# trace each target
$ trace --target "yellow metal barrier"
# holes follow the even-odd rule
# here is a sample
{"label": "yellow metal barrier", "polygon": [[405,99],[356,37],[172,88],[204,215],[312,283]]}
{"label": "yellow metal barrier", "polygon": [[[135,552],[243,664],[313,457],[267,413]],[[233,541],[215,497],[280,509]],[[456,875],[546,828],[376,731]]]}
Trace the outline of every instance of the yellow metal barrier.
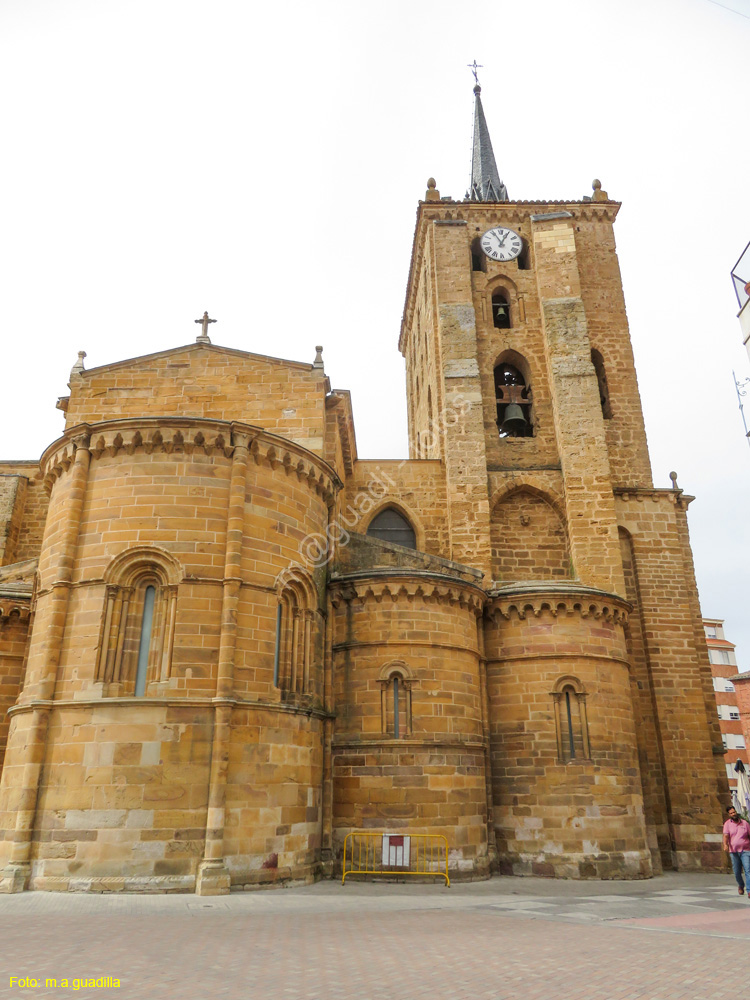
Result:
{"label": "yellow metal barrier", "polygon": [[444,835],[414,834],[405,835],[359,832],[346,834],[344,845],[344,856],[342,885],[349,874],[422,876],[431,875],[445,878],[446,887],[450,886],[448,871],[448,842]]}

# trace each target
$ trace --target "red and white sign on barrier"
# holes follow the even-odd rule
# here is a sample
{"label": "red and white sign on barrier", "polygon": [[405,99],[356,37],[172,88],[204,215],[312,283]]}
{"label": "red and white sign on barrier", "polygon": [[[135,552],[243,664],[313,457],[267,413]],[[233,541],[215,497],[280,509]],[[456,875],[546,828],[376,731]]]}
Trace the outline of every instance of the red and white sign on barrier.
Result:
{"label": "red and white sign on barrier", "polygon": [[383,835],[382,842],[382,863],[383,867],[391,868],[408,867],[410,862],[410,837],[402,835]]}

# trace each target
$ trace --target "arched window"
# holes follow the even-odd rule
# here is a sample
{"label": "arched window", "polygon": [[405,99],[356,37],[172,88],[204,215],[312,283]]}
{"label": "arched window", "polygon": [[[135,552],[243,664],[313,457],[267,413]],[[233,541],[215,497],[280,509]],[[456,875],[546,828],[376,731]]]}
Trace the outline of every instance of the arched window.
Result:
{"label": "arched window", "polygon": [[106,590],[97,661],[97,680],[104,683],[104,694],[111,696],[133,694],[143,697],[151,683],[167,681],[171,675],[176,616],[178,584],[183,575],[181,566],[169,553],[155,547],[143,546],[126,551],[115,558],[105,573]]}
{"label": "arched window", "polygon": [[315,592],[310,579],[299,575],[286,585],[279,595],[276,620],[276,640],[274,664],[274,686],[279,687],[284,698],[296,698],[310,695],[312,680],[311,674],[314,649],[316,606]]}
{"label": "arched window", "polygon": [[411,672],[404,662],[397,661],[385,666],[381,671],[379,681],[381,688],[381,732],[396,739],[404,738],[412,734],[412,690],[414,682]]}
{"label": "arched window", "polygon": [[563,677],[558,680],[552,693],[554,703],[557,737],[558,759],[565,763],[575,760],[590,760],[590,752],[586,706],[586,696],[580,681],[573,677]]}
{"label": "arched window", "polygon": [[416,549],[416,536],[414,530],[408,520],[394,508],[386,508],[376,515],[370,523],[367,529],[367,535],[412,549]]}
{"label": "arched window", "polygon": [[145,588],[141,626],[141,632],[139,641],[135,687],[135,696],[144,696],[146,687],[149,652],[152,634],[154,609],[156,589],[154,585],[150,584]]}
{"label": "arched window", "polygon": [[486,273],[487,269],[487,258],[481,247],[481,237],[477,237],[472,241],[470,254],[471,258],[472,270]]}
{"label": "arched window", "polygon": [[493,323],[494,327],[500,329],[507,329],[511,328],[511,317],[510,306],[506,295],[502,290],[498,290],[493,293],[491,302]]}
{"label": "arched window", "polygon": [[499,363],[494,371],[494,380],[498,430],[501,438],[512,437],[533,437],[533,428],[531,408],[532,398],[531,390],[519,369],[507,363]]}
{"label": "arched window", "polygon": [[591,355],[591,359],[596,373],[598,385],[601,406],[604,419],[611,419],[612,415],[607,380],[602,356],[598,350],[592,348]]}

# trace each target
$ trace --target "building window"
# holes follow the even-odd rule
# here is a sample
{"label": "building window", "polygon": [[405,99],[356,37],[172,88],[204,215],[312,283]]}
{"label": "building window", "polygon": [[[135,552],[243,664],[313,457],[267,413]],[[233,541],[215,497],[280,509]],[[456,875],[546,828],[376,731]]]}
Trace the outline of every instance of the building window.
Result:
{"label": "building window", "polygon": [[381,671],[379,681],[381,689],[381,732],[391,738],[400,739],[410,736],[412,732],[412,698],[413,678],[407,666],[401,660],[387,665]]}
{"label": "building window", "polygon": [[711,648],[709,651],[710,662],[715,664],[730,665],[731,661],[730,653],[726,650],[722,649],[717,649]]}
{"label": "building window", "polygon": [[97,659],[96,679],[103,683],[103,694],[145,696],[150,684],[169,680],[171,674],[177,607],[178,582],[182,577],[182,568],[170,554],[155,547],[143,546],[122,553],[112,561],[105,574],[106,589]]}
{"label": "building window", "polygon": [[274,661],[274,686],[279,688],[284,698],[306,697],[311,693],[313,653],[316,629],[315,592],[310,579],[299,574],[280,592],[275,624],[276,638]]}
{"label": "building window", "polygon": [[734,692],[735,690],[734,684],[730,681],[726,680],[724,682],[724,692]]}
{"label": "building window", "polygon": [[510,305],[507,297],[504,292],[498,290],[492,294],[491,304],[493,323],[494,327],[500,329],[511,329],[511,318]]}
{"label": "building window", "polygon": [[711,638],[716,639],[717,637],[717,631],[716,626],[710,626],[706,625],[708,626],[704,626],[705,633],[707,638]]}
{"label": "building window", "polygon": [[726,735],[722,735],[722,742],[724,750],[727,751],[729,748],[728,740]]}
{"label": "building window", "polygon": [[366,532],[368,536],[416,550],[416,536],[414,530],[408,520],[395,509],[389,507],[377,514],[370,523]]}
{"label": "building window", "polygon": [[476,272],[482,272],[486,273],[487,269],[487,258],[481,247],[481,237],[476,237],[471,244],[471,258],[472,270]]}
{"label": "building window", "polygon": [[512,437],[533,437],[533,429],[531,409],[532,398],[531,391],[519,369],[507,363],[502,363],[497,365],[494,371],[494,380],[498,430],[501,438]]}
{"label": "building window", "polygon": [[604,419],[611,419],[612,413],[610,402],[609,393],[603,358],[599,351],[595,350],[591,350],[591,359],[596,373],[601,407]]}
{"label": "building window", "polygon": [[572,677],[563,677],[557,683],[552,693],[555,717],[557,738],[558,759],[565,763],[575,760],[590,760],[590,751],[586,705],[586,694],[579,680]]}
{"label": "building window", "polygon": [[141,696],[145,694],[148,666],[149,650],[150,650],[156,589],[152,584],[145,589],[140,637],[139,641],[135,687],[135,696]]}
{"label": "building window", "polygon": [[729,710],[729,719],[732,721],[740,721],[740,715],[739,711],[733,710]]}

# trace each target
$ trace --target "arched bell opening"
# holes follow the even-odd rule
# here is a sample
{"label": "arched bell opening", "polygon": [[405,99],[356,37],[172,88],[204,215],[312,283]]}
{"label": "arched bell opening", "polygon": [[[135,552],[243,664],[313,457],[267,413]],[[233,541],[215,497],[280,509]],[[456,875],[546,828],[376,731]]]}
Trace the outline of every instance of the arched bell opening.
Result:
{"label": "arched bell opening", "polygon": [[501,438],[514,437],[533,437],[532,408],[532,400],[531,389],[519,368],[503,360],[494,368],[494,383],[498,430]]}
{"label": "arched bell opening", "polygon": [[493,323],[494,327],[498,329],[511,329],[511,312],[509,299],[506,292],[498,289],[493,293],[491,301],[491,307]]}

